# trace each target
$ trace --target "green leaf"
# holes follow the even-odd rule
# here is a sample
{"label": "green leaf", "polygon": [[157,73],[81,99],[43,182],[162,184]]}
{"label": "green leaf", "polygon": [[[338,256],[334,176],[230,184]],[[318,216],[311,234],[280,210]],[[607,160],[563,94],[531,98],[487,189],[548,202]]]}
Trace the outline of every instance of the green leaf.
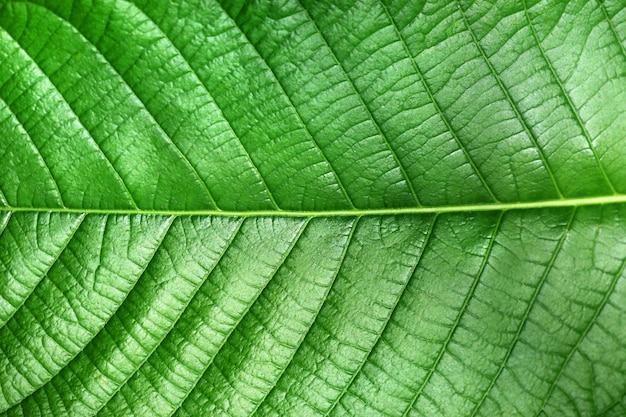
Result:
{"label": "green leaf", "polygon": [[624,416],[626,411],[626,6],[621,0],[420,1],[372,0],[321,1],[149,0],[0,0],[0,414],[8,416],[169,415],[290,416]]}

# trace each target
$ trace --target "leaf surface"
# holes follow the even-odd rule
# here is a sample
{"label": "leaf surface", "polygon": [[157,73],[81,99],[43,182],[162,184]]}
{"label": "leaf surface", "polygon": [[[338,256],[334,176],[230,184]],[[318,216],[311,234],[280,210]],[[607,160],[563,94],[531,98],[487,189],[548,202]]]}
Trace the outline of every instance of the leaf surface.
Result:
{"label": "leaf surface", "polygon": [[622,1],[397,1],[393,0],[295,1],[0,0],[0,414],[9,416],[170,415],[289,416],[618,416],[626,414],[626,145],[626,8]]}

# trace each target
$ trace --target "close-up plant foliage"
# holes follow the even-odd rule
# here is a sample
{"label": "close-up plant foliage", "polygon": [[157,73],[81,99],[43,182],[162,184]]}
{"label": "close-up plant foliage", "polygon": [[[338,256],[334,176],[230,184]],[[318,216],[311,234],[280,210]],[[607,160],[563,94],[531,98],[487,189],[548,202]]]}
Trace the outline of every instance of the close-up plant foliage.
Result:
{"label": "close-up plant foliage", "polygon": [[256,0],[0,0],[0,416],[626,416],[626,3],[622,0]]}

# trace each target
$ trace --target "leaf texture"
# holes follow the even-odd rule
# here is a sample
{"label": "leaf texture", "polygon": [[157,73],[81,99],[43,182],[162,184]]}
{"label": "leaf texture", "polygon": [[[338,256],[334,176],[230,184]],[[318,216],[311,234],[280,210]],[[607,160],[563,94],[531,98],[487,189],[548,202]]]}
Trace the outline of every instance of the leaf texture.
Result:
{"label": "leaf texture", "polygon": [[504,416],[626,416],[626,189],[626,4],[618,0],[422,1],[370,0],[325,1],[147,0],[0,0],[0,415],[13,416]]}

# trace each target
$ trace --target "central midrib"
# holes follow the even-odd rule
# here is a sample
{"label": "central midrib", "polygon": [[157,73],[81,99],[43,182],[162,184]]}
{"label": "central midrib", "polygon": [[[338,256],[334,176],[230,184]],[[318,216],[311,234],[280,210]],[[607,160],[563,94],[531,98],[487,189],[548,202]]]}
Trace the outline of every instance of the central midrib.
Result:
{"label": "central midrib", "polygon": [[1,206],[0,212],[29,212],[52,213],[101,214],[153,215],[174,216],[218,216],[241,217],[341,217],[378,216],[408,214],[454,213],[536,209],[545,208],[571,207],[626,203],[626,195],[605,196],[525,202],[442,206],[374,209],[302,211],[279,210],[241,211],[209,210],[146,210],[124,209],[91,209],[69,208],[42,208]]}

